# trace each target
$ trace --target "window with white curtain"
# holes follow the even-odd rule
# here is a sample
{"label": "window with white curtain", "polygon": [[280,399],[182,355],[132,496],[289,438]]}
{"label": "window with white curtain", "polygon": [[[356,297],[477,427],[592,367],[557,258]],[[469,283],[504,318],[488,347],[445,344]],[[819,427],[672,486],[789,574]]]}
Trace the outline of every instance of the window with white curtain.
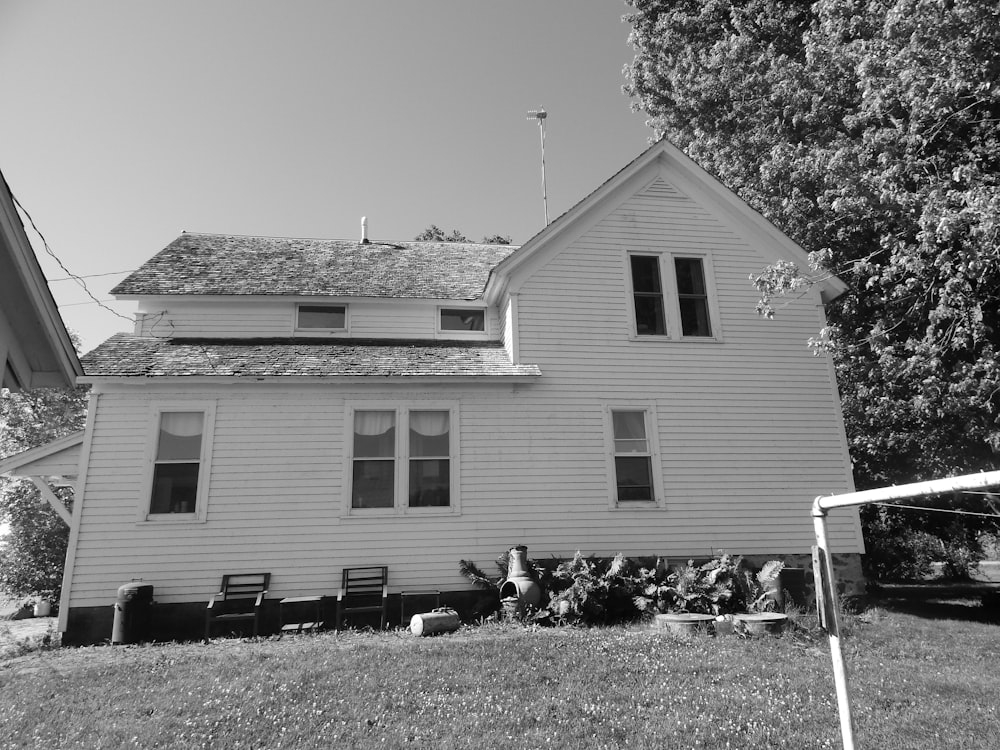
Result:
{"label": "window with white curtain", "polygon": [[450,497],[450,416],[448,411],[409,411],[409,470],[408,501],[409,507],[448,507]]}
{"label": "window with white curtain", "polygon": [[359,411],[354,413],[354,433],[352,499],[352,508],[390,508],[394,505],[396,454],[396,415],[394,411]]}
{"label": "window with white curtain", "polygon": [[440,408],[354,408],[353,413],[353,433],[349,463],[351,467],[350,508],[353,512],[368,509],[391,509],[401,512],[425,508],[455,509],[456,445],[454,434],[454,407]]}
{"label": "window with white curtain", "polygon": [[199,475],[201,468],[205,415],[202,411],[172,412],[160,412],[158,433],[154,461],[151,497],[149,511],[150,515],[169,514],[193,514],[197,512]]}

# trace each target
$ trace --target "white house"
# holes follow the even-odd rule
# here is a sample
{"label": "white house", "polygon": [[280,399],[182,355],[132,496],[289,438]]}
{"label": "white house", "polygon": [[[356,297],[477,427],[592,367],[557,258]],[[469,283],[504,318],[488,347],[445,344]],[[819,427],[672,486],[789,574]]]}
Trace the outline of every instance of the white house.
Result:
{"label": "white house", "polygon": [[[336,593],[343,567],[388,565],[390,591],[433,588],[456,600],[471,587],[457,572],[460,558],[488,563],[513,544],[526,544],[533,557],[625,554],[704,558],[720,551],[803,562],[813,543],[811,503],[816,495],[849,491],[853,485],[835,378],[829,359],[813,356],[804,343],[824,325],[824,303],[845,289],[833,278],[791,301],[772,322],[757,317],[750,275],[778,258],[805,263],[802,250],[669,143],[661,140],[521,247],[456,243],[346,241],[183,234],[112,291],[139,306],[135,332],[116,335],[83,358],[86,382],[94,387],[86,430],[76,441],[0,466],[19,474],[37,473],[43,463],[80,461],[60,621],[67,644],[108,638],[116,588],[136,577],[154,585],[158,620],[178,632],[198,633],[203,606],[225,573],[269,571],[271,598]],[[863,546],[857,515],[840,514],[830,520],[833,545],[855,569]]]}

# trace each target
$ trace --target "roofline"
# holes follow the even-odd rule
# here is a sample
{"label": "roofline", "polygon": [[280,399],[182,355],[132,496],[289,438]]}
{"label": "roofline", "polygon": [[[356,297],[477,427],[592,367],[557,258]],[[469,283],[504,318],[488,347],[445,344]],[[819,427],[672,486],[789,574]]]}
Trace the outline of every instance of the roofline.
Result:
{"label": "roofline", "polygon": [[60,367],[60,372],[71,386],[75,377],[82,375],[83,370],[69,334],[15,206],[12,192],[4,176],[0,171],[0,229],[9,240],[12,253],[11,258],[15,273],[19,276],[38,316],[46,342]]}
{"label": "roofline", "polygon": [[[442,383],[453,384],[457,382],[482,383],[503,383],[536,382],[543,374],[539,371],[535,373],[500,375],[472,375],[468,374],[456,375],[330,375],[314,376],[270,375],[266,376],[244,375],[222,375],[218,376],[198,375],[144,375],[128,376],[118,375],[110,376],[88,375],[80,378],[78,382],[97,385],[111,383],[135,386],[147,385],[151,382],[163,383],[215,384],[245,383],[249,384],[328,383],[349,383],[353,386],[358,385],[380,386],[386,383]],[[527,368],[532,365],[520,365]]]}
{"label": "roofline", "polygon": [[86,430],[81,430],[37,447],[0,459],[0,474],[6,473],[26,464],[48,457],[67,449],[82,445]]}
{"label": "roofline", "polygon": [[286,302],[298,300],[314,302],[319,298],[326,302],[335,303],[341,300],[347,301],[370,300],[382,303],[389,301],[409,302],[418,301],[458,303],[475,303],[484,301],[482,295],[475,297],[419,297],[355,295],[344,294],[332,295],[321,293],[312,294],[288,293],[263,294],[259,293],[205,293],[191,292],[189,293],[173,293],[167,294],[141,293],[114,294],[117,300],[126,301],[161,300],[165,301],[182,300],[188,301],[194,298],[205,300],[213,299],[228,300],[235,298],[258,301]]}
{"label": "roofline", "polygon": [[[577,219],[632,177],[655,162],[664,158],[674,160],[700,178],[703,184],[714,196],[798,258],[801,263],[807,263],[807,254],[802,248],[732,190],[663,137],[652,145],[576,204],[557,218],[492,269],[482,297],[490,304],[495,304],[504,284],[514,270],[527,261],[539,248],[571,228]],[[849,290],[848,286],[836,276],[818,282],[823,303],[829,303]]]}
{"label": "roofline", "polygon": [[468,240],[462,241],[440,240],[386,240],[370,239],[365,243],[361,239],[347,238],[317,237],[309,237],[274,235],[215,232],[206,232],[182,230],[181,235],[199,235],[221,237],[235,237],[253,239],[295,240],[323,242],[339,242],[352,243],[360,245],[403,245],[443,244],[512,247],[516,248],[516,245],[506,245],[499,243],[476,242]]}

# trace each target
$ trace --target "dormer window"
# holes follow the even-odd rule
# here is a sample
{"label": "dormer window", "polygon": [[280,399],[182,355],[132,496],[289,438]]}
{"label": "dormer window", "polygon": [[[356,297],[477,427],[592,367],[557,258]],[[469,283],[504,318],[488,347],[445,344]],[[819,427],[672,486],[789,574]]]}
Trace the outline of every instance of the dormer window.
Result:
{"label": "dormer window", "polygon": [[296,329],[312,331],[341,331],[346,330],[346,305],[298,305],[296,315]]}
{"label": "dormer window", "polygon": [[440,309],[440,327],[442,331],[460,331],[481,332],[485,330],[485,311],[481,309]]}

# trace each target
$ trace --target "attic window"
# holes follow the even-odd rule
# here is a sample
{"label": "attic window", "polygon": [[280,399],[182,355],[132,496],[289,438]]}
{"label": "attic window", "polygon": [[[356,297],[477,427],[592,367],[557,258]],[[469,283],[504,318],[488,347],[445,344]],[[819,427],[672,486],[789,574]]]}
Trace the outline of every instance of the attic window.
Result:
{"label": "attic window", "polygon": [[298,305],[297,310],[296,328],[302,330],[346,330],[346,305]]}
{"label": "attic window", "polygon": [[476,331],[480,332],[485,330],[485,311],[481,309],[440,309],[440,329],[446,331]]}

